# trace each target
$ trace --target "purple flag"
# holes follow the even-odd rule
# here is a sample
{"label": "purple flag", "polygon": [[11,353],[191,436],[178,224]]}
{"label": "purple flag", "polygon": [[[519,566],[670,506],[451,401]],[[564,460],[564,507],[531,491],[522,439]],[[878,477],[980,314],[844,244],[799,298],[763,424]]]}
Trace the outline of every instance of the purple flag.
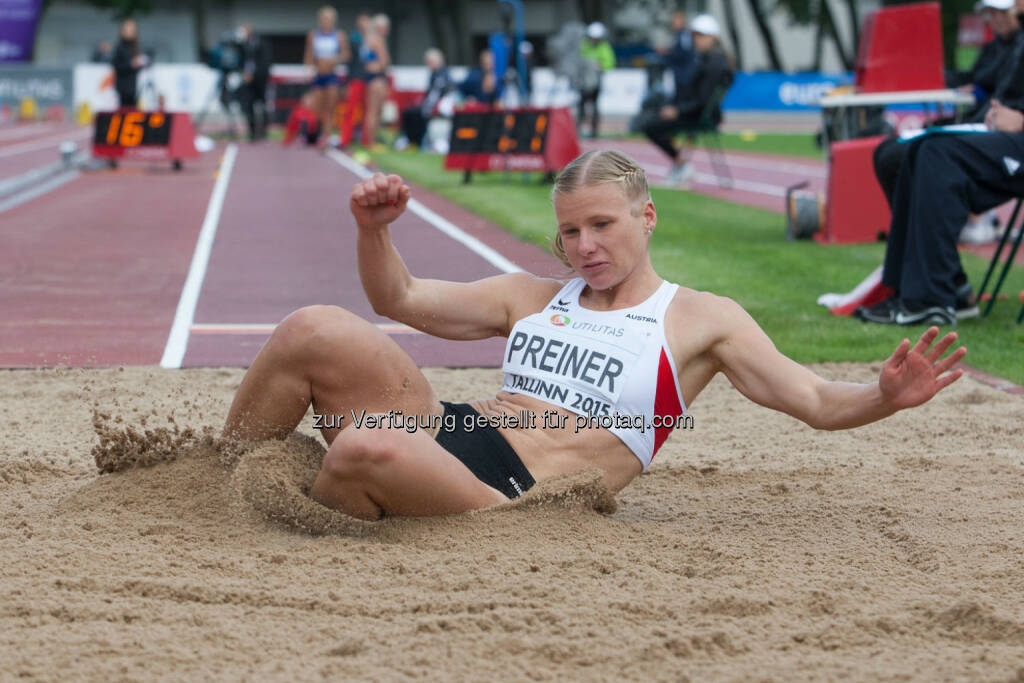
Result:
{"label": "purple flag", "polygon": [[27,62],[31,60],[34,41],[41,8],[42,0],[0,0],[0,62]]}

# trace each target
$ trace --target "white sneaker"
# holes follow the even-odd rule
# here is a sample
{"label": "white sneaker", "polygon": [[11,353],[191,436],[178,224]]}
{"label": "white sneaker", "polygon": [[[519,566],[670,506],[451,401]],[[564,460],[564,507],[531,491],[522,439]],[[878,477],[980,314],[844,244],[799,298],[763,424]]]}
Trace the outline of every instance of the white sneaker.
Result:
{"label": "white sneaker", "polygon": [[968,222],[962,230],[959,237],[959,242],[967,244],[986,244],[995,241],[999,236],[998,232],[991,222],[983,217],[975,222]]}
{"label": "white sneaker", "polygon": [[692,164],[687,162],[682,164],[674,165],[666,177],[666,183],[670,185],[680,185],[691,179],[695,173],[695,169],[693,168]]}

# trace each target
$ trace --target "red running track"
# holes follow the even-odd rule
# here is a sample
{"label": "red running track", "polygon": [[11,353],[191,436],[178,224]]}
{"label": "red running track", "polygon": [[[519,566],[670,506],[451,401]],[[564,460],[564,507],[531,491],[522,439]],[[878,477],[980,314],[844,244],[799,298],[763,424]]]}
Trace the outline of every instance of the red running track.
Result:
{"label": "red running track", "polygon": [[0,241],[4,246],[0,262],[0,280],[5,295],[0,299],[0,367],[84,365],[154,364],[160,359],[213,184],[216,156],[209,155],[177,174],[166,168],[139,166],[85,173],[56,190],[0,214]]}
{"label": "red running track", "polygon": [[89,145],[91,130],[63,124],[30,124],[23,126],[8,126],[0,127],[0,182],[38,168],[61,161],[59,149],[61,143],[68,140],[75,142],[83,150]]}

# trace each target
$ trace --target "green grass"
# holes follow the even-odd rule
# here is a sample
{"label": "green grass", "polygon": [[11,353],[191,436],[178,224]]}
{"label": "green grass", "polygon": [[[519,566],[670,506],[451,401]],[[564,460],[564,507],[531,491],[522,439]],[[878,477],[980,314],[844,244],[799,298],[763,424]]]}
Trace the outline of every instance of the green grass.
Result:
{"label": "green grass", "polygon": [[817,145],[814,134],[768,133],[755,133],[753,138],[736,133],[723,133],[720,137],[724,149],[745,152],[812,158],[822,161],[825,157],[825,152]]}
{"label": "green grass", "polygon": [[[789,156],[821,160],[825,159],[825,152],[818,146],[813,133],[766,133],[753,131],[746,133],[722,133],[719,138],[724,149],[735,151]],[[637,134],[619,135],[600,136],[609,139],[631,139],[640,140],[645,139],[643,135]]]}
{"label": "green grass", "polygon": [[[658,273],[670,281],[734,298],[746,308],[785,354],[800,362],[857,361],[883,361],[904,335],[920,334],[924,328],[901,328],[864,324],[851,318],[836,318],[814,303],[818,295],[827,291],[848,291],[883,260],[884,244],[821,246],[811,242],[786,242],[783,216],[692,193],[655,188],[652,193],[660,220],[652,245],[652,260]],[[402,174],[413,182],[439,194],[500,225],[518,237],[546,248],[555,226],[549,199],[550,187],[534,176],[524,185],[521,174],[513,174],[506,180],[502,174],[476,174],[471,185],[461,184],[461,173],[443,171],[439,155],[386,152],[373,155],[376,163],[385,170]],[[1020,304],[1016,294],[1024,289],[1024,268],[1015,267],[1003,288],[1010,300],[998,302],[989,318],[959,323],[960,341],[969,347],[968,362],[979,369],[1024,384],[1024,326],[1014,324]],[[963,264],[976,288],[981,282],[988,260],[963,253]]]}

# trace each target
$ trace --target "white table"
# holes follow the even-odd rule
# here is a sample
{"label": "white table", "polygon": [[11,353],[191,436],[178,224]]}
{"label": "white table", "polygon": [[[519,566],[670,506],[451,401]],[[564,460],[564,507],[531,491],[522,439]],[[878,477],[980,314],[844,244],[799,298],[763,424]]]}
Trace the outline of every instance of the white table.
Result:
{"label": "white table", "polygon": [[[943,106],[950,105],[954,108],[955,116],[958,121],[962,109],[976,104],[973,94],[950,89],[935,90],[856,93],[844,93],[824,96],[820,100],[824,122],[823,130],[824,142],[826,148],[829,138],[841,139],[850,139],[853,135],[852,117],[848,114],[865,107],[901,104],[920,104],[934,105],[940,113]],[[833,124],[837,119],[839,123],[838,135],[830,135]]]}

